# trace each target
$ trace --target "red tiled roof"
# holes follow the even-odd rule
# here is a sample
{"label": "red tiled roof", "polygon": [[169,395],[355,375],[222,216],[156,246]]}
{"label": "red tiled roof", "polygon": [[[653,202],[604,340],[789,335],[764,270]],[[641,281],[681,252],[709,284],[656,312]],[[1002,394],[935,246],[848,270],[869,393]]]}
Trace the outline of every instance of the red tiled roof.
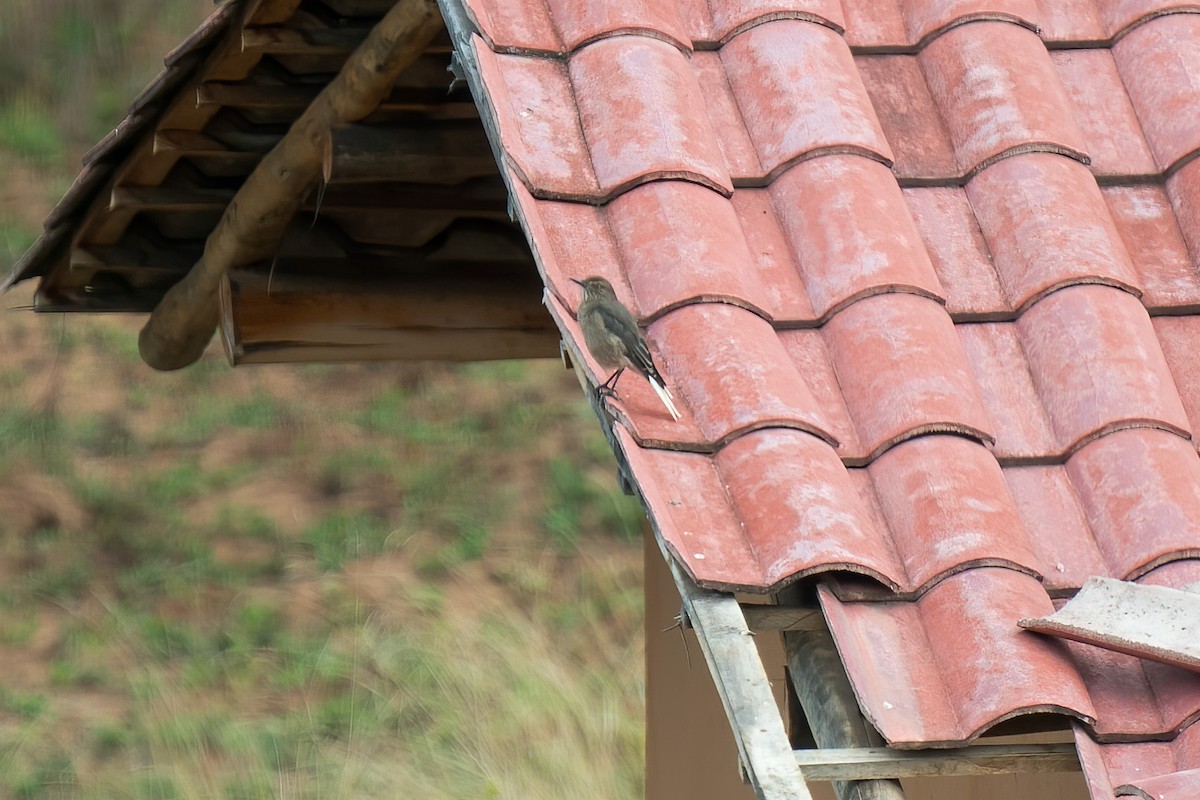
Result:
{"label": "red tiled roof", "polygon": [[[581,352],[571,278],[603,274],[648,326],[648,339],[685,416],[674,424],[642,382],[624,382],[615,408],[619,443],[661,535],[698,583],[764,593],[800,577],[825,573],[819,596],[865,712],[893,746],[960,744],[1017,714],[1050,711],[1076,718],[1093,796],[1108,797],[1122,782],[1199,796],[1200,675],[1023,632],[1016,620],[1047,613],[1092,574],[1178,586],[1200,578],[1200,460],[1191,435],[1200,422],[1200,269],[1200,114],[1200,15],[1195,4],[1140,0],[677,0],[673,3],[581,0],[466,0],[480,34],[472,41],[515,201],[547,283],[547,304],[575,354],[599,380],[606,375]],[[1174,744],[1094,744],[1177,737]]]}

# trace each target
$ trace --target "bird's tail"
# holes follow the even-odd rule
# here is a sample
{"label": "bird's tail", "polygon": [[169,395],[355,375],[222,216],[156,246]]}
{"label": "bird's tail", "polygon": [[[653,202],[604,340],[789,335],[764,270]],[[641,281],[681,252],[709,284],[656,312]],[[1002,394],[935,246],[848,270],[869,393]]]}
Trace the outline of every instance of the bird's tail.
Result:
{"label": "bird's tail", "polygon": [[649,384],[658,396],[672,416],[673,420],[677,422],[680,418],[680,414],[673,401],[673,397],[663,381],[657,375],[649,375],[648,380]]}

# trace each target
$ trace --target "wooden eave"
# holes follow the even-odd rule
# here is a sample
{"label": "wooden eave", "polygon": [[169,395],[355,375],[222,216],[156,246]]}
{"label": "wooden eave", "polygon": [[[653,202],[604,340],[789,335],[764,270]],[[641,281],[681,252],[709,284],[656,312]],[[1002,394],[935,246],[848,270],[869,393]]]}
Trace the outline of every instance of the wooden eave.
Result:
{"label": "wooden eave", "polygon": [[[313,186],[270,256],[230,271],[220,291],[222,338],[233,363],[378,359],[479,359],[557,355],[557,331],[540,304],[542,284],[522,232],[509,218],[507,193],[470,92],[451,74],[452,48],[444,30],[400,73],[386,97],[366,119],[336,129],[326,148],[322,179]],[[207,239],[242,184],[329,82],[394,2],[375,0],[229,0],[164,60],[164,69],[131,105],[128,116],[85,157],[82,172],[46,221],[44,233],[14,267],[0,288],[36,277],[35,310],[47,312],[150,312],[199,260]]]}

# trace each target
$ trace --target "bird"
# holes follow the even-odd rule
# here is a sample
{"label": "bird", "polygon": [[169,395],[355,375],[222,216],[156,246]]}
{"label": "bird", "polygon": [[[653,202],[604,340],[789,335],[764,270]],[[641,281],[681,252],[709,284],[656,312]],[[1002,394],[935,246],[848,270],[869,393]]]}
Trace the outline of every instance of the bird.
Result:
{"label": "bird", "polygon": [[578,308],[578,319],[588,351],[601,367],[617,370],[596,389],[599,396],[615,396],[615,386],[620,376],[627,367],[645,377],[674,420],[678,421],[680,417],[671,393],[654,363],[647,344],[632,313],[620,302],[610,282],[602,276],[592,276],[580,280],[572,278],[572,282],[582,287],[583,296]]}

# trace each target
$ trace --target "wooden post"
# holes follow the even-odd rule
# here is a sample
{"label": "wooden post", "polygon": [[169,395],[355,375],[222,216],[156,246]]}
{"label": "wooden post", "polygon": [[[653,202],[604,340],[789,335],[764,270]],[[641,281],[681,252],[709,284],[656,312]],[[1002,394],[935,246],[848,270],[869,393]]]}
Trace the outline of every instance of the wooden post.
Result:
{"label": "wooden post", "polygon": [[361,119],[374,110],[391,89],[399,73],[417,58],[443,25],[433,0],[400,0],[378,23],[360,47],[350,56],[338,76],[329,83],[249,176],[226,210],[205,244],[203,255],[186,277],[168,291],[141,331],[138,345],[144,362],[157,369],[177,369],[195,362],[204,351],[218,325],[218,289],[228,269],[268,258],[289,222],[319,176],[326,142],[333,124]]}
{"label": "wooden post", "polygon": [[[868,726],[863,718],[830,633],[817,631],[788,631],[783,634],[792,683],[808,720],[817,744],[821,748],[859,748],[880,746],[883,742],[876,732]],[[835,782],[834,788],[839,800],[904,800],[904,793],[898,780],[870,780]]]}

